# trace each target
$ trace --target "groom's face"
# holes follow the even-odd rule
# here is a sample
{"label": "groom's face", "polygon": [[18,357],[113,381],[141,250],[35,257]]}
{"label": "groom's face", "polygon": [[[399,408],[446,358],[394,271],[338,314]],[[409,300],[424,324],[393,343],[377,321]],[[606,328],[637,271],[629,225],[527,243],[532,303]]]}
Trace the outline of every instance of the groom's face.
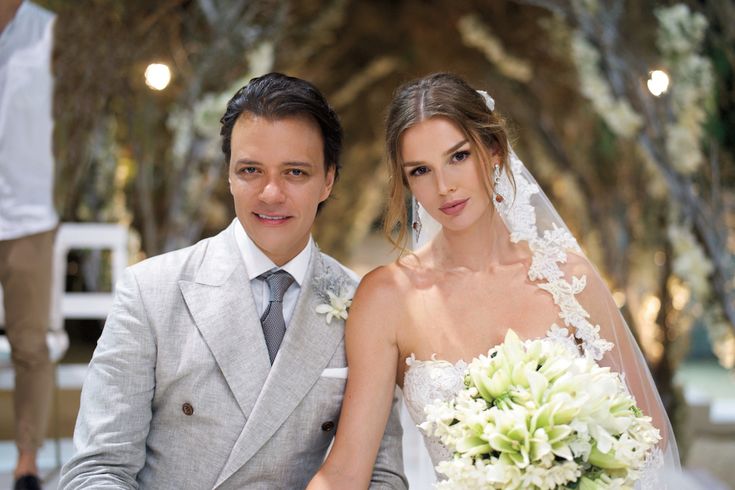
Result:
{"label": "groom's face", "polygon": [[325,171],[322,135],[316,122],[305,117],[288,117],[280,119],[268,119],[244,113],[237,121],[233,129],[231,141],[231,158],[229,164],[229,182],[237,217],[248,235],[261,250],[277,265],[283,265],[294,257],[306,246],[319,204],[328,198],[334,181],[334,170]]}

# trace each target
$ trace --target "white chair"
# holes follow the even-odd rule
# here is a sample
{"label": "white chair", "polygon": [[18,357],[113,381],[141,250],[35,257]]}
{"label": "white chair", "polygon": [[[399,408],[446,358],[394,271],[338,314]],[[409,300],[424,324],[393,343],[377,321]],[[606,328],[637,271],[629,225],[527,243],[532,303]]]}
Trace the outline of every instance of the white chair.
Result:
{"label": "white chair", "polygon": [[125,225],[101,223],[64,223],[60,228],[56,239],[55,250],[55,276],[62,279],[55,289],[64,292],[56,297],[62,302],[51,310],[61,314],[62,319],[105,319],[111,307],[113,298],[113,292],[65,292],[64,283],[66,272],[66,259],[70,250],[79,249],[106,250],[112,251],[111,274],[113,288],[117,281],[121,276],[128,263],[127,243],[128,239],[128,231]]}

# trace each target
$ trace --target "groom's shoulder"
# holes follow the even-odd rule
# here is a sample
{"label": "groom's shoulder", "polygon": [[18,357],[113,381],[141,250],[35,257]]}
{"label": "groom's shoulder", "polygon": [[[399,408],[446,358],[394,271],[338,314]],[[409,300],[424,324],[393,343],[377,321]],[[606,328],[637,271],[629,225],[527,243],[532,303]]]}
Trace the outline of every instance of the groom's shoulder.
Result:
{"label": "groom's shoulder", "polygon": [[153,281],[175,281],[181,279],[191,279],[200,268],[207,251],[215,241],[223,239],[222,235],[226,230],[219,234],[202,240],[190,246],[156,255],[137,263],[129,268],[131,272],[138,280]]}

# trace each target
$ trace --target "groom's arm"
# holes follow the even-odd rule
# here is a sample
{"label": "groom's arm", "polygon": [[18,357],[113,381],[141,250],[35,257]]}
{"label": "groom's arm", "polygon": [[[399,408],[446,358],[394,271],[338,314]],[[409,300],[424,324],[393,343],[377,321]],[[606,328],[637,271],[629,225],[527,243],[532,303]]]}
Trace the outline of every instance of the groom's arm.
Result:
{"label": "groom's arm", "polygon": [[137,281],[133,271],[129,267],[117,286],[114,302],[89,367],[82,391],[80,409],[74,433],[75,454],[62,470],[59,489],[70,489],[96,487],[132,489],[138,488],[137,475],[144,465],[146,457],[145,445],[151,419],[151,403],[154,391],[154,373],[156,354],[155,340],[149,325]]}
{"label": "groom's arm", "polygon": [[394,393],[393,403],[389,417],[376,460],[369,488],[374,490],[381,489],[407,489],[408,486],[404,471],[402,452],[402,427],[400,421],[400,401]]}

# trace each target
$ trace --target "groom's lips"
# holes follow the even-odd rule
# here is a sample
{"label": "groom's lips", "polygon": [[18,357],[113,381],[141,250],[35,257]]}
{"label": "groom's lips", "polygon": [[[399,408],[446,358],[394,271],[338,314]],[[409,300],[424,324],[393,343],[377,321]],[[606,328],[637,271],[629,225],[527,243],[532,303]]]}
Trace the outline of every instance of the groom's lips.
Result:
{"label": "groom's lips", "polygon": [[252,214],[257,221],[262,224],[269,226],[277,226],[282,225],[288,222],[293,216],[279,214],[261,213],[253,212]]}

